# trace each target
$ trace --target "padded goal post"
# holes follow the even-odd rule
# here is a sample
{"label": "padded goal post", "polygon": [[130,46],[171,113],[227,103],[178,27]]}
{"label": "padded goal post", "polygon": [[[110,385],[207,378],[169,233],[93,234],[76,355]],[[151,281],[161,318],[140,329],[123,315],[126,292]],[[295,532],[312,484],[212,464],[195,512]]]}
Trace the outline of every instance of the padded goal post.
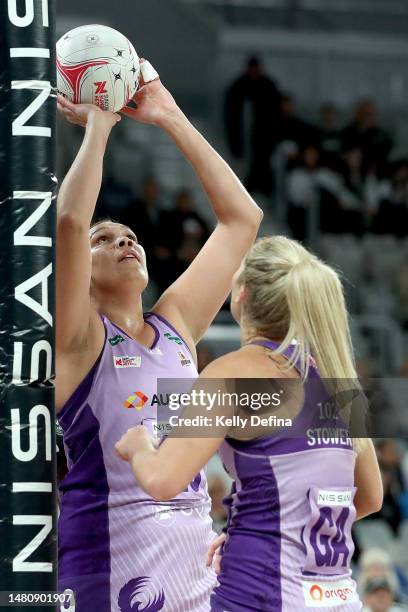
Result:
{"label": "padded goal post", "polygon": [[[55,220],[56,179],[55,174],[55,89],[56,81],[55,58],[55,0],[1,0],[0,5],[0,591],[29,592],[57,591],[57,547],[56,528],[57,516],[54,388]],[[24,610],[60,610],[60,605],[28,606]]]}

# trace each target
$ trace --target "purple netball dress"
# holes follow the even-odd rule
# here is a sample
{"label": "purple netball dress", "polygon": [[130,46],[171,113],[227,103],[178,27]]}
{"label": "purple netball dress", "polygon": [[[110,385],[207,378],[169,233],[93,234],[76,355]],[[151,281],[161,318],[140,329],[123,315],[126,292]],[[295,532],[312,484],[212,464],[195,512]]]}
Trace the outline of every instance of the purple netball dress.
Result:
{"label": "purple netball dress", "polygon": [[146,612],[208,612],[210,595],[216,580],[213,571],[205,567],[206,552],[214,536],[209,512],[210,504],[205,475],[202,471],[184,492],[169,502],[155,502],[137,484],[130,466],[115,455],[114,446],[127,429],[142,423],[151,429],[157,418],[157,378],[197,378],[197,371],[188,348],[175,329],[160,316],[151,313],[145,315],[145,321],[155,329],[156,337],[151,349],[143,347],[105,317],[103,321],[106,333],[104,347],[97,363],[58,415],[63,432],[69,472],[60,485],[61,503],[59,526],[59,586],[61,590],[70,589],[76,593],[76,612],[128,612],[139,610]]}
{"label": "purple netball dress", "polygon": [[[237,441],[229,438],[223,444],[220,452],[224,465],[235,482],[228,502],[229,512],[227,539],[224,545],[219,583],[211,597],[212,612],[296,612],[318,610],[322,612],[335,611],[356,612],[362,609],[351,574],[350,565],[354,549],[351,533],[351,528],[356,515],[353,499],[355,494],[354,479],[355,454],[350,438],[343,434],[337,435],[320,428],[316,412],[316,388],[324,398],[324,389],[316,369],[312,365],[305,386],[304,404],[293,423],[294,437],[270,436],[249,441]],[[271,342],[256,342],[268,348],[276,349],[278,345]],[[288,357],[294,348],[290,348],[284,353]]]}

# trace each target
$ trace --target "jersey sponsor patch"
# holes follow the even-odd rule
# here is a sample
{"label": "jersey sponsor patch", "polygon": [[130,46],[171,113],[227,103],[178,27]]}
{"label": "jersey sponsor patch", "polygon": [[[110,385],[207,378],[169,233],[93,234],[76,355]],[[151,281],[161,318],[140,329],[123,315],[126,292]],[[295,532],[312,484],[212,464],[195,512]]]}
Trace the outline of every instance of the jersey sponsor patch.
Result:
{"label": "jersey sponsor patch", "polygon": [[149,351],[151,355],[153,355],[162,356],[163,354],[162,350],[158,347],[155,347]]}
{"label": "jersey sponsor patch", "polygon": [[169,340],[174,342],[179,345],[182,345],[183,343],[181,339],[177,336],[171,335],[171,334],[167,332],[168,333],[164,333],[164,337],[165,337]]}
{"label": "jersey sponsor patch", "polygon": [[148,401],[149,397],[145,395],[142,391],[136,391],[126,399],[123,405],[125,408],[130,409],[134,408],[139,411],[143,408],[147,401]]}
{"label": "jersey sponsor patch", "polygon": [[170,505],[155,505],[155,512],[153,518],[155,522],[163,526],[168,526],[173,524],[176,520],[176,515],[175,508]]}
{"label": "jersey sponsor patch", "polygon": [[340,491],[342,490],[329,490],[319,489],[317,493],[317,506],[333,506],[350,507],[353,502],[353,495],[352,491],[348,490]]}
{"label": "jersey sponsor patch", "polygon": [[119,335],[117,335],[113,337],[108,339],[109,343],[113,346],[115,346],[121,343],[122,342],[124,342],[124,340],[123,336]]}
{"label": "jersey sponsor patch", "polygon": [[326,582],[320,581],[302,581],[302,585],[305,602],[306,607],[312,607],[319,608],[331,606],[338,606],[346,604],[353,603],[358,601],[358,596],[354,582],[350,579]]}
{"label": "jersey sponsor patch", "polygon": [[183,352],[178,351],[178,356],[180,360],[181,365],[185,367],[191,365],[191,360],[190,360],[185,356]]}
{"label": "jersey sponsor patch", "polygon": [[141,368],[141,356],[113,356],[114,367],[118,369],[123,368]]}

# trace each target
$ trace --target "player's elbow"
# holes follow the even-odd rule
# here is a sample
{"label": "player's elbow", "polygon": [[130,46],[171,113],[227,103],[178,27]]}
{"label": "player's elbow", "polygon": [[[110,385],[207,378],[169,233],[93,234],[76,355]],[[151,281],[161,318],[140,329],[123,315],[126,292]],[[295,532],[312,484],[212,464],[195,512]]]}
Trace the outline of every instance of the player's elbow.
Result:
{"label": "player's elbow", "polygon": [[383,490],[382,485],[377,488],[377,490],[371,495],[370,502],[370,514],[378,512],[382,509],[383,503]]}
{"label": "player's elbow", "polygon": [[245,224],[247,228],[256,234],[258,232],[259,228],[264,216],[262,209],[254,202],[253,202],[251,206],[247,212],[245,216]]}
{"label": "player's elbow", "polygon": [[220,219],[221,223],[225,224],[228,228],[237,244],[245,244],[245,248],[249,247],[252,244],[256,237],[263,218],[263,212],[254,202],[249,206],[244,207],[236,211],[234,215],[226,219]]}
{"label": "player's elbow", "polygon": [[382,484],[380,483],[369,491],[364,491],[364,495],[361,496],[357,495],[356,497],[355,504],[357,515],[357,520],[363,518],[380,511],[383,505],[383,491]]}
{"label": "player's elbow", "polygon": [[161,476],[155,476],[151,477],[145,487],[146,491],[155,501],[160,502],[167,501],[173,499],[181,491],[178,491],[173,483],[165,478]]}
{"label": "player's elbow", "polygon": [[79,217],[70,211],[62,210],[64,211],[57,211],[57,233],[58,237],[75,235],[87,233],[89,232],[89,225],[84,224],[84,222],[78,218]]}

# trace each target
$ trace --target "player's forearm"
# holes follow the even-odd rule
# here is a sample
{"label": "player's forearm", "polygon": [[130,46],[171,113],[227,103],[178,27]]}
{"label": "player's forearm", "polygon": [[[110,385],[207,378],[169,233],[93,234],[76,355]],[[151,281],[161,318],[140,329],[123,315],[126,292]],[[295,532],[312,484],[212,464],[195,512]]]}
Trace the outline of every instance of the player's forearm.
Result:
{"label": "player's forearm", "polygon": [[148,495],[158,501],[165,501],[173,498],[181,492],[187,486],[191,476],[188,474],[183,478],[183,470],[175,470],[173,466],[169,466],[169,463],[158,450],[143,450],[135,453],[131,460],[132,470],[139,485]]}
{"label": "player's forearm", "polygon": [[60,188],[57,207],[57,215],[60,219],[67,215],[80,225],[88,228],[95,210],[96,203],[101,187],[104,155],[110,131],[100,124],[98,115],[89,119],[81,147],[75,159]]}
{"label": "player's forearm", "polygon": [[240,222],[246,227],[259,226],[263,215],[261,210],[256,204],[229,166],[194,127],[179,109],[170,114],[162,121],[161,126],[175,143],[193,167],[209,198],[218,221],[226,224]]}

